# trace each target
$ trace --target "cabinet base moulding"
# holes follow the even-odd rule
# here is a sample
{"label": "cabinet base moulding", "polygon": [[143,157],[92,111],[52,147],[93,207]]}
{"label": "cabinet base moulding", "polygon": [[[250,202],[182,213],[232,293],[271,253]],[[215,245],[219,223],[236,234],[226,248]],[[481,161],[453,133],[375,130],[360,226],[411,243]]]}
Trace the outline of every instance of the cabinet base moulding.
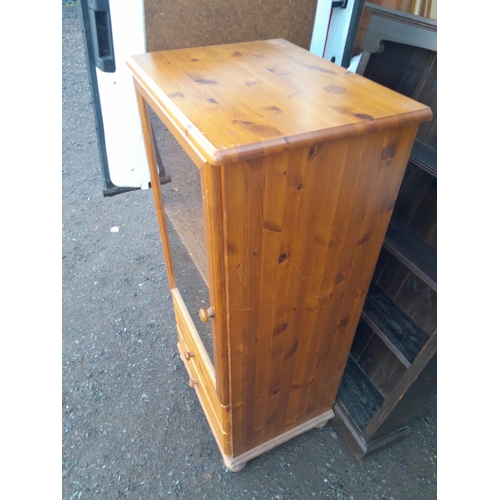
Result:
{"label": "cabinet base moulding", "polygon": [[228,457],[227,455],[223,455],[224,464],[229,471],[233,472],[237,472],[243,469],[247,462],[300,435],[314,428],[323,427],[328,421],[334,417],[333,409],[326,412],[272,439],[256,447],[237,457]]}
{"label": "cabinet base moulding", "polygon": [[193,375],[188,363],[183,355],[183,351],[178,343],[177,345],[180,355],[191,381],[194,381],[193,386],[197,395],[201,405],[221,453],[225,467],[231,472],[239,472],[244,468],[247,462],[300,435],[314,428],[322,428],[335,416],[332,409],[300,425],[236,457],[231,457],[224,453],[223,447],[217,438],[218,433],[214,427],[209,413],[203,400],[199,395],[197,382]]}
{"label": "cabinet base moulding", "polygon": [[187,371],[194,388],[212,432],[215,438],[225,466],[231,472],[239,472],[246,466],[247,462],[310,430],[316,428],[323,428],[335,415],[332,409],[315,417],[308,421],[295,427],[284,433],[258,446],[236,457],[231,457],[226,454],[218,437],[219,432],[215,428],[210,414],[207,410],[205,403],[199,393],[198,384],[196,379],[190,367],[183,354],[183,350],[178,342],[177,346],[182,360]]}

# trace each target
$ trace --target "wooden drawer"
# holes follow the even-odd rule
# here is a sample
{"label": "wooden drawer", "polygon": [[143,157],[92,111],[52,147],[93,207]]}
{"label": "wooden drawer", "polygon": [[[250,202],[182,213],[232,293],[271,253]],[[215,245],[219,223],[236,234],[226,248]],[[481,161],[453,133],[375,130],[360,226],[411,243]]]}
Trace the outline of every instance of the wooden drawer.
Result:
{"label": "wooden drawer", "polygon": [[177,288],[171,290],[172,294],[179,338],[178,346],[180,354],[190,378],[190,383],[196,392],[217,442],[223,453],[230,454],[228,429],[223,429],[229,420],[227,416],[227,409],[220,404],[216,390],[215,370],[181,296]]}

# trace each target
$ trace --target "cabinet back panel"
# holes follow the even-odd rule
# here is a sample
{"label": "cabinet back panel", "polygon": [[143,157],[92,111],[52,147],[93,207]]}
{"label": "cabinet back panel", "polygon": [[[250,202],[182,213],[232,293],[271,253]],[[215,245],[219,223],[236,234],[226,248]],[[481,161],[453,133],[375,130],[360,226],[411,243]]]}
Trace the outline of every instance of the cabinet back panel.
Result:
{"label": "cabinet back panel", "polygon": [[378,280],[382,275],[385,269],[385,268],[389,262],[391,255],[389,252],[385,251],[381,251],[374,273],[373,278],[372,278],[374,282],[377,282]]}
{"label": "cabinet back panel", "polygon": [[412,69],[410,65],[416,49],[412,46],[389,41],[383,41],[383,51],[380,53],[371,54],[368,64],[364,72],[364,76],[380,84],[393,90],[398,91],[402,81],[405,79],[405,74],[412,73]]}
{"label": "cabinet back panel", "polygon": [[429,287],[423,292],[423,298],[412,317],[416,324],[421,327],[424,331],[430,335],[436,331],[437,327],[437,293]]}
{"label": "cabinet back panel", "polygon": [[433,178],[426,191],[413,216],[409,222],[408,227],[410,229],[418,236],[434,248],[438,247],[437,246],[436,236],[437,232],[437,179]]}
{"label": "cabinet back panel", "polygon": [[417,139],[437,150],[437,56],[435,52],[429,50],[389,41],[383,41],[384,50],[380,53],[371,54],[366,68],[364,72],[364,76],[382,85],[425,104],[431,108],[434,116],[432,121],[420,124]]}
{"label": "cabinet back panel", "polygon": [[[377,264],[377,271],[379,266],[383,267],[381,272],[376,271],[375,274],[379,275],[378,279],[375,281],[382,290],[387,294],[389,298],[393,300],[408,277],[410,273],[409,269],[386,249],[384,247],[381,251],[379,261]],[[383,265],[386,258],[387,262]]]}
{"label": "cabinet back panel", "polygon": [[407,278],[395,296],[394,301],[398,307],[411,317],[414,315],[426,291],[429,287],[418,277],[414,273],[410,272]]}
{"label": "cabinet back panel", "polygon": [[422,89],[414,98],[420,102],[427,104],[432,110],[434,117],[432,121],[421,124],[417,135],[417,139],[431,147],[437,150],[437,56],[429,71]]}
{"label": "cabinet back panel", "polygon": [[422,131],[419,131],[418,140],[431,147],[437,150],[437,112],[436,110],[433,120],[426,124],[428,126],[422,127]]}
{"label": "cabinet back panel", "polygon": [[373,280],[378,286],[396,305],[413,319],[417,325],[430,335],[435,331],[437,319],[437,293],[427,285],[386,249],[384,247],[381,252],[380,256],[374,276],[379,275],[378,279]]}
{"label": "cabinet back panel", "polygon": [[393,213],[393,217],[411,230],[421,239],[434,248],[437,248],[437,179],[413,164],[409,163]]}
{"label": "cabinet back panel", "polygon": [[366,347],[359,360],[359,364],[363,369],[371,381],[384,397],[388,395],[399,381],[407,369],[390,350],[378,336],[374,335]]}
{"label": "cabinet back panel", "polygon": [[409,224],[428,188],[432,180],[432,176],[426,172],[414,165],[410,162],[407,169],[398,197],[394,210],[393,216],[405,225]]}
{"label": "cabinet back panel", "polygon": [[355,361],[359,362],[359,360],[374,334],[373,330],[370,327],[363,319],[360,319],[353,342],[351,349],[350,354]]}
{"label": "cabinet back panel", "polygon": [[414,51],[399,85],[397,87],[397,91],[402,94],[420,101],[427,98],[428,84],[429,77],[432,72],[432,69],[435,65],[437,56],[435,52],[425,49],[415,47]]}

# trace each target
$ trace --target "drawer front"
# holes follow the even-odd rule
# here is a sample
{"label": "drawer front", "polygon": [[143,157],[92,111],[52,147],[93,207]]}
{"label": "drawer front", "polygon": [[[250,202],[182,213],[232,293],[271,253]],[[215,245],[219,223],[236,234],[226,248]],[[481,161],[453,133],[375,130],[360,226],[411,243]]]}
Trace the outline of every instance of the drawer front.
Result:
{"label": "drawer front", "polygon": [[227,454],[229,441],[228,428],[224,433],[224,423],[229,421],[227,410],[221,406],[217,395],[214,368],[193,322],[177,289],[173,289],[172,294],[179,338],[178,346],[182,359],[190,377],[194,384],[194,388],[220,448]]}

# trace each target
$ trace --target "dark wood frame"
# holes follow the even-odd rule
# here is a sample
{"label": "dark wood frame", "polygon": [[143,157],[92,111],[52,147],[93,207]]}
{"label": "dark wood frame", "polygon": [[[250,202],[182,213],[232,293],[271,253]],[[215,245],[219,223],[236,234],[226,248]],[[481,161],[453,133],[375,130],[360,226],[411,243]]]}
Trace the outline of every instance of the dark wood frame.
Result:
{"label": "dark wood frame", "polygon": [[[420,129],[413,147],[407,171],[374,275],[334,407],[334,423],[358,460],[398,441],[410,432],[408,422],[436,386],[437,376],[437,330],[432,320],[421,328],[408,313],[408,307],[405,312],[376,286],[388,259],[393,259],[404,272],[413,273],[414,279],[432,295],[434,306],[437,295],[435,228],[431,243],[422,239],[396,217],[405,201],[404,182],[411,188],[412,179],[425,177],[427,184],[435,186],[437,177],[436,123],[437,113],[435,98],[437,55],[437,21],[367,4],[372,16],[362,44],[362,56],[356,72],[431,106],[435,121]],[[401,78],[387,76],[393,69],[383,65],[378,68],[376,54],[381,54],[392,44],[402,44],[402,50],[411,51],[414,47],[413,67],[407,70]],[[358,363],[371,342],[381,345],[380,356],[372,356],[367,371]],[[421,211],[421,217],[435,217],[436,207],[430,201]],[[380,373],[385,373],[384,382],[376,383]],[[414,81],[413,86],[408,84],[410,71]],[[386,375],[391,369],[395,375]]]}

